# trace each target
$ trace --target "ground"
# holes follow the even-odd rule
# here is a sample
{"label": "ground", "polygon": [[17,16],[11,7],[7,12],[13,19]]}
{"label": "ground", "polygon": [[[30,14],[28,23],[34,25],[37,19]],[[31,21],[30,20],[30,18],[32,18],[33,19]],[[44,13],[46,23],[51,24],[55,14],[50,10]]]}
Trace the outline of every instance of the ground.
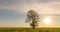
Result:
{"label": "ground", "polygon": [[7,28],[8,27],[4,28],[0,28],[0,32],[60,32],[60,28],[34,28],[36,29],[28,28],[20,28],[22,27],[16,28],[18,27],[12,28],[14,27],[10,28],[11,27]]}

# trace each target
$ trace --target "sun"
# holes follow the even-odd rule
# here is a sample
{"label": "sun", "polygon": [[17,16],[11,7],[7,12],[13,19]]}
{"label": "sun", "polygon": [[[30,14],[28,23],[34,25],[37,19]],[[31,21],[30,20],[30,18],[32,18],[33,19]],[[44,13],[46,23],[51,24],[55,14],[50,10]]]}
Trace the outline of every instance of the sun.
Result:
{"label": "sun", "polygon": [[48,24],[51,23],[51,19],[49,18],[44,18],[44,23]]}

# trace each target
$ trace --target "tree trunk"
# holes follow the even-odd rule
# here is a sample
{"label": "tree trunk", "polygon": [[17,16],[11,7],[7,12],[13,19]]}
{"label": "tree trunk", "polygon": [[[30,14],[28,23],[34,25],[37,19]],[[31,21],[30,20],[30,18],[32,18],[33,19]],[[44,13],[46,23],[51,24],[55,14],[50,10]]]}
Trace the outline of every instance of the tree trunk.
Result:
{"label": "tree trunk", "polygon": [[32,21],[32,23],[33,25],[32,24],[33,30],[35,28],[34,21]]}

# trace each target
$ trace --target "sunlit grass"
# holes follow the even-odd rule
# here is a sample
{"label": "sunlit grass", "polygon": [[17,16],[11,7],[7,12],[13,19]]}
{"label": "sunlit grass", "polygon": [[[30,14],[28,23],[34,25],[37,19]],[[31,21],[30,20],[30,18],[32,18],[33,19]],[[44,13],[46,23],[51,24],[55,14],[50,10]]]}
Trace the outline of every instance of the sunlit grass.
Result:
{"label": "sunlit grass", "polygon": [[28,28],[0,28],[0,32],[60,32],[60,28],[34,28],[36,29]]}

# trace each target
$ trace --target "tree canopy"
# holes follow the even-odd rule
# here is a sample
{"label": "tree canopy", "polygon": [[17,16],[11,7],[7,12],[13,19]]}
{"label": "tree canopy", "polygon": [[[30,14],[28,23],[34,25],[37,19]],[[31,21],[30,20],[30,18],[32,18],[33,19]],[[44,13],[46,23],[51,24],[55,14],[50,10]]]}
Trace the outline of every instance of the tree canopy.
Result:
{"label": "tree canopy", "polygon": [[38,26],[39,17],[38,13],[33,10],[29,10],[27,13],[27,17],[26,22],[28,22],[32,28],[36,28],[34,27]]}

